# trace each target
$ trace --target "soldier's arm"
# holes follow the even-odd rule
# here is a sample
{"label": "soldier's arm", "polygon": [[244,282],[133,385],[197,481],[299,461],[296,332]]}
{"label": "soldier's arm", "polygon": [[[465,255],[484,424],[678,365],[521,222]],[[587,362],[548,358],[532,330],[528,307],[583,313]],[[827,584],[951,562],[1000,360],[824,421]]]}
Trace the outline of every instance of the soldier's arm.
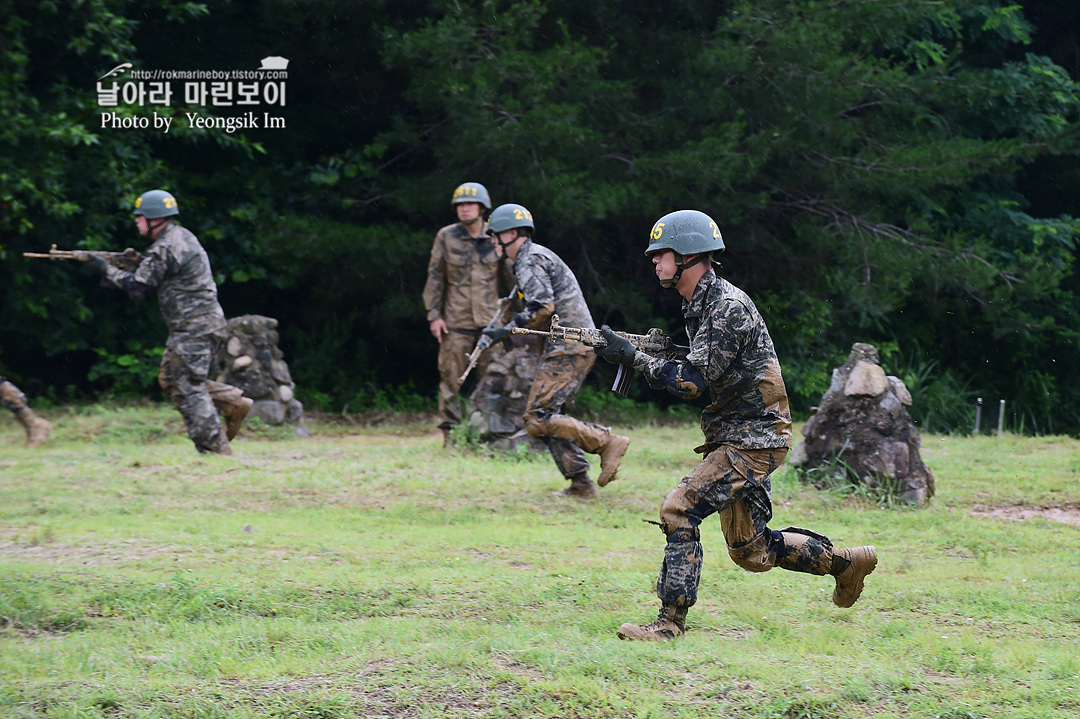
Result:
{"label": "soldier's arm", "polygon": [[435,236],[428,266],[427,277],[422,295],[426,311],[427,321],[430,323],[443,317],[446,279],[445,246],[442,231]]}
{"label": "soldier's arm", "polygon": [[707,387],[706,381],[700,370],[689,361],[676,361],[653,357],[639,350],[635,354],[633,369],[642,373],[653,389],[665,389],[673,395],[685,400],[692,400],[702,395]]}
{"label": "soldier's arm", "polygon": [[555,310],[554,293],[550,277],[542,268],[531,262],[517,264],[515,271],[519,290],[523,297],[523,309],[515,315],[512,321],[513,326],[542,330],[547,329],[550,324],[550,319]]}
{"label": "soldier's arm", "polygon": [[160,285],[166,274],[168,263],[167,254],[161,246],[153,245],[140,265],[133,271],[123,270],[111,265],[105,268],[104,277],[115,286],[121,289],[131,298],[137,300],[145,299],[155,289]]}
{"label": "soldier's arm", "polygon": [[704,318],[696,334],[691,340],[691,348],[688,354],[688,361],[698,368],[707,382],[715,381],[723,375],[742,351],[753,325],[753,318],[748,308],[736,300],[725,300],[713,307]]}

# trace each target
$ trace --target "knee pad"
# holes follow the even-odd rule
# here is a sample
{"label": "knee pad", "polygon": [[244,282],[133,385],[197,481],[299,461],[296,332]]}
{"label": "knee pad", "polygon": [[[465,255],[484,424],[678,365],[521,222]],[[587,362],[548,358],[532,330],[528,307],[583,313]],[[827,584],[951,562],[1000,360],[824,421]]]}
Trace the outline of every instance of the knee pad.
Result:
{"label": "knee pad", "polygon": [[774,559],[773,554],[770,550],[771,532],[766,530],[747,543],[739,547],[728,547],[728,552],[730,557],[736,565],[750,572],[766,572],[774,566]]}
{"label": "knee pad", "polygon": [[[665,532],[668,543],[700,542],[700,531],[698,527],[690,527],[692,528],[678,529],[669,532]],[[667,529],[663,527],[661,529]]]}

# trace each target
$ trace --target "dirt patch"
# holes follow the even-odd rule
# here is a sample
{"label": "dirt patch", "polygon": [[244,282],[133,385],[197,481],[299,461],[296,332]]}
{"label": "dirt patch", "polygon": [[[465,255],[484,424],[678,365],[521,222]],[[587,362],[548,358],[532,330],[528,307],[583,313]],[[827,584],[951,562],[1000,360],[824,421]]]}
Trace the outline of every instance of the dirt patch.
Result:
{"label": "dirt patch", "polygon": [[1080,505],[1048,506],[1013,505],[1002,507],[975,507],[968,511],[975,517],[986,518],[1003,519],[1013,521],[1020,521],[1038,518],[1061,522],[1080,527]]}

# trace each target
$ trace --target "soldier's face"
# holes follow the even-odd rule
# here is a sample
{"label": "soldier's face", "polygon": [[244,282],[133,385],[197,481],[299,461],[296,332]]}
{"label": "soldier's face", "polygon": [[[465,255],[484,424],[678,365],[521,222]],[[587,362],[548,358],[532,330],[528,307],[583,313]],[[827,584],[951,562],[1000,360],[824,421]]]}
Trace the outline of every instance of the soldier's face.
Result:
{"label": "soldier's face", "polygon": [[518,245],[517,241],[519,237],[517,229],[512,229],[493,234],[492,240],[496,250],[496,254],[501,257],[506,256],[512,259],[516,259]]}
{"label": "soldier's face", "polygon": [[149,233],[149,225],[146,217],[142,215],[136,215],[135,219],[137,230],[140,236],[146,237]]}
{"label": "soldier's face", "polygon": [[459,221],[466,225],[476,221],[481,217],[482,207],[481,203],[466,202],[456,204],[456,210]]}
{"label": "soldier's face", "polygon": [[674,251],[670,249],[666,249],[653,254],[652,259],[656,275],[660,281],[669,280],[674,278],[677,268],[675,261]]}

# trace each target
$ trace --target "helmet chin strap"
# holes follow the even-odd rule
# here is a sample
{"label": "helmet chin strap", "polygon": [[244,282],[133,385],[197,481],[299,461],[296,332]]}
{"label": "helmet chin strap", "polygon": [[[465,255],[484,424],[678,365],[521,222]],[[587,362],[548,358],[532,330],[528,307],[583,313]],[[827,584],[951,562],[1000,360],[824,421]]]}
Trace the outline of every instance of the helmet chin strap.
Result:
{"label": "helmet chin strap", "polygon": [[668,289],[675,287],[681,277],[684,270],[706,261],[711,261],[712,257],[712,252],[699,253],[694,259],[687,263],[684,259],[684,256],[674,251],[674,257],[677,269],[673,277],[667,280],[661,279],[660,283],[663,288]]}
{"label": "helmet chin strap", "polygon": [[504,243],[501,238],[499,233],[493,233],[493,237],[495,242],[502,250],[503,255],[508,257],[507,247],[514,245],[521,237],[520,233],[515,239],[508,243]]}

